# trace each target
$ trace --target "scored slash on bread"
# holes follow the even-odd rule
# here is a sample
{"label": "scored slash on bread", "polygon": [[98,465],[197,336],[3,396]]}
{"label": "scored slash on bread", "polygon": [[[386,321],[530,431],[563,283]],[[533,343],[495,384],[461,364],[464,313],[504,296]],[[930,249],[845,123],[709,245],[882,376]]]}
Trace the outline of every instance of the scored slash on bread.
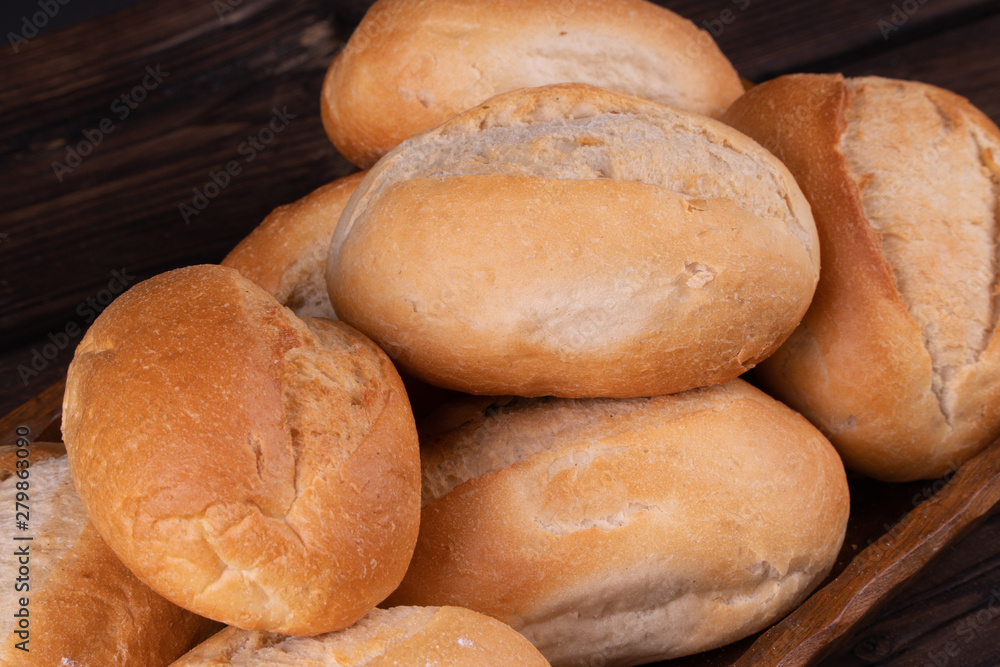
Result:
{"label": "scored slash on bread", "polygon": [[350,625],[386,596],[403,576],[415,543],[419,518],[419,461],[415,428],[403,385],[387,357],[373,343],[339,321],[298,318],[253,283],[227,267],[195,266],[168,272],[137,285],[109,306],[88,330],[69,369],[63,415],[63,431],[76,485],[93,523],[124,563],[160,594],[199,614],[241,627],[300,635],[330,632]]}
{"label": "scored slash on bread", "polygon": [[630,399],[457,399],[421,422],[423,501],[422,524],[414,559],[400,587],[387,599],[389,604],[447,604],[467,607],[507,622],[530,639],[554,665],[580,665],[598,654],[606,665],[631,665],[708,650],[760,630],[799,604],[828,573],[843,542],[850,500],[843,466],[829,442],[801,416],[739,379],[727,384],[662,397]]}
{"label": "scored slash on bread", "polygon": [[953,471],[1000,434],[1000,339],[997,335],[998,208],[1000,204],[1000,130],[984,115],[956,94],[922,83],[877,78],[845,79],[839,75],[788,75],[755,87],[729,109],[723,119],[763,143],[788,165],[811,203],[819,232],[823,266],[815,297],[801,324],[782,347],[759,368],[758,376],[777,396],[807,416],[830,437],[849,467],[888,482],[938,477]]}
{"label": "scored slash on bread", "polygon": [[325,268],[329,247],[341,212],[366,172],[358,172],[324,185],[297,201],[277,208],[224,258],[221,264],[236,269],[245,277],[253,281],[301,317],[336,317],[329,300],[325,277]]}

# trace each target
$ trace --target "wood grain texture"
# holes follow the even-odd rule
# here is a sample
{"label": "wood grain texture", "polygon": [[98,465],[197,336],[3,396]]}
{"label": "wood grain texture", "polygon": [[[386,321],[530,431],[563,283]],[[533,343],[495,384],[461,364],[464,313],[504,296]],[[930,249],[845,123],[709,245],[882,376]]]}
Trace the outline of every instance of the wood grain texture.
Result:
{"label": "wood grain texture", "polygon": [[[52,438],[50,428],[57,423],[61,415],[62,400],[65,388],[65,380],[60,380],[16,409],[0,418],[0,447],[15,444],[22,435],[30,442],[38,440],[62,441],[60,437]],[[27,428],[27,435],[22,431]],[[42,438],[43,433],[46,437]]]}
{"label": "wood grain texture", "polygon": [[[68,30],[38,37],[16,53],[0,50],[4,86],[0,87],[0,149],[6,198],[1,220],[3,276],[0,286],[0,344],[61,327],[73,318],[79,305],[99,293],[117,268],[144,278],[167,269],[192,263],[217,261],[274,207],[301,197],[317,185],[353,170],[326,141],[318,115],[318,92],[324,71],[340,41],[337,26],[322,2],[279,3],[274,0],[246,0],[222,20],[204,0],[156,0]],[[193,200],[231,160],[241,169],[199,215],[186,222],[178,207]],[[260,150],[242,142],[267,130],[275,109],[295,117]],[[69,149],[91,150],[71,172],[56,174],[52,163],[69,164]],[[153,83],[146,68],[163,73],[155,88],[143,90],[143,82]]]}
{"label": "wood grain texture", "polygon": [[891,49],[902,42],[956,25],[960,25],[997,11],[996,2],[988,0],[911,0],[917,10],[895,16],[899,26],[892,23],[896,6],[911,6],[902,0],[875,2],[867,0],[840,0],[833,2],[774,2],[770,0],[669,0],[660,3],[690,19],[698,26],[711,32],[723,51],[742,75],[758,83],[784,73],[816,70],[816,65],[834,58]]}
{"label": "wood grain texture", "polygon": [[[46,335],[74,318],[74,309],[101,289],[112,271],[123,267],[141,279],[184,264],[217,261],[272,209],[354,169],[326,141],[318,116],[318,93],[323,71],[371,2],[243,0],[220,17],[216,4],[205,0],[153,0],[92,22],[36,38],[18,52],[0,49],[0,66],[5,84],[0,90],[0,167],[8,196],[0,220],[3,273],[0,279],[0,345]],[[998,10],[990,0],[938,0],[922,4],[888,40],[883,40],[878,23],[892,17],[892,5],[855,0],[833,3],[764,2],[760,0],[670,0],[663,3],[712,32],[743,75],[756,80],[866,48],[893,49],[918,36]],[[251,162],[238,151],[241,143],[267,126],[275,108],[285,108],[297,117]],[[190,202],[231,159],[242,169],[197,216],[186,223],[179,207]],[[1000,62],[987,34],[976,33],[960,47],[982,50],[976,71],[997,72]],[[123,108],[121,98],[141,86],[148,66],[170,73],[133,108]],[[72,172],[54,173],[80,145],[91,151]],[[962,77],[951,76],[950,87],[982,104],[962,86]],[[102,121],[112,123],[112,132],[98,134]],[[91,149],[87,137],[101,137]],[[58,257],[58,271],[46,262]]]}
{"label": "wood grain texture", "polygon": [[986,523],[966,537],[952,545],[902,593],[869,621],[850,642],[821,663],[825,667],[859,667],[878,664],[957,667],[994,667],[1000,663],[1000,643],[996,639],[1000,624],[1000,552],[995,548],[1000,542],[1000,514],[994,514]]}
{"label": "wood grain texture", "polygon": [[[0,355],[0,414],[7,414],[54,383],[64,378],[76,346],[83,334],[67,343],[66,347],[53,353],[52,348],[44,348],[50,341],[47,337],[40,340],[30,339],[20,345],[7,347]],[[43,349],[51,355],[51,359],[46,358],[42,353]]]}

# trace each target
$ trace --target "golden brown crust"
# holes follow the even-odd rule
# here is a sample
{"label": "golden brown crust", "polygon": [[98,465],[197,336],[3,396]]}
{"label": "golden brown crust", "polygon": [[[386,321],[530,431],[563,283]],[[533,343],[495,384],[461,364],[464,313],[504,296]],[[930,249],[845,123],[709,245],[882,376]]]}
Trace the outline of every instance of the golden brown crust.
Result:
{"label": "golden brown crust", "polygon": [[[33,666],[70,665],[105,665],[109,667],[130,667],[134,665],[165,666],[217,629],[219,624],[181,609],[153,592],[126,569],[86,519],[69,479],[69,469],[63,449],[61,456],[55,451],[63,445],[51,443],[32,443],[28,478],[31,488],[32,541],[14,542],[14,547],[27,549],[31,590],[19,591],[5,588],[1,607],[12,614],[19,608],[18,599],[27,597],[30,622],[25,652],[16,646],[26,638],[9,633],[0,644],[0,664]],[[62,486],[56,499],[40,488],[55,484]],[[73,526],[64,525],[66,518],[72,519]],[[5,471],[12,472],[13,468],[3,464]],[[77,511],[67,510],[69,505],[77,507]]]}
{"label": "golden brown crust", "polygon": [[277,208],[224,258],[221,264],[236,269],[245,277],[253,281],[299,316],[335,318],[335,314],[329,302],[325,278],[325,264],[329,248],[339,217],[351,195],[366,173],[359,172],[324,185],[298,201]]}
{"label": "golden brown crust", "polygon": [[511,624],[533,641],[553,664],[584,664],[591,655],[601,655],[610,664],[633,664],[710,649],[760,629],[792,608],[826,575],[839,550],[847,520],[849,497],[843,468],[833,448],[805,419],[740,380],[666,397],[627,400],[483,399],[454,407],[421,425],[425,507],[417,549],[405,580],[389,599],[389,604],[450,604],[466,606]]}
{"label": "golden brown crust", "polygon": [[372,6],[341,53],[333,60],[322,89],[323,124],[334,145],[352,162],[366,168],[399,143],[499,94],[521,88],[573,81],[604,87],[717,117],[743,90],[736,72],[709,35],[675,13],[643,0],[624,0],[613,4],[597,0],[578,0],[569,3],[558,0],[476,0],[419,2],[412,0],[382,0]]}
{"label": "golden brown crust", "polygon": [[293,638],[229,628],[208,640],[175,663],[173,667],[193,667],[201,665],[252,667],[268,665],[324,664],[357,667],[423,667],[430,665],[446,667],[523,665],[527,667],[545,667],[549,664],[528,641],[508,626],[484,615],[465,609],[453,607],[397,607],[390,609],[375,609],[353,626],[342,631],[309,638]]}
{"label": "golden brown crust", "polygon": [[[791,75],[757,86],[732,106],[723,119],[753,137],[783,160],[798,180],[813,209],[819,233],[823,268],[814,299],[800,326],[758,372],[775,394],[814,421],[831,439],[849,467],[884,480],[897,481],[939,476],[951,471],[1000,434],[1000,344],[993,333],[977,361],[965,367],[953,378],[956,401],[946,416],[933,389],[932,357],[899,289],[893,269],[883,252],[883,240],[870,223],[858,186],[841,146],[855,92],[840,75]],[[922,84],[905,83],[915,94],[932,96],[947,123],[975,125],[983,132],[999,138],[998,130],[978,111],[954,94]],[[881,179],[908,178],[904,161],[898,173],[880,174]],[[904,150],[923,151],[926,147],[902,145]],[[940,310],[947,314],[952,307],[942,302]]]}
{"label": "golden brown crust", "polygon": [[371,170],[345,209],[333,241],[327,271],[329,292],[339,315],[377,341],[408,372],[435,385],[477,394],[635,397],[670,393],[731,379],[774,351],[803,315],[819,273],[816,239],[808,206],[785,167],[755,143],[715,121],[643,100],[584,85],[560,85],[505,94],[401,145]]}
{"label": "golden brown crust", "polygon": [[68,375],[63,430],[78,490],[98,530],[127,566],[167,598],[201,614],[245,628],[311,635],[343,628],[366,613],[396,586],[408,563],[418,527],[418,455],[413,421],[401,382],[389,360],[374,344],[340,322],[317,319],[299,320],[251,282],[226,267],[200,266],[169,272],[134,287],[104,312],[80,343]]}

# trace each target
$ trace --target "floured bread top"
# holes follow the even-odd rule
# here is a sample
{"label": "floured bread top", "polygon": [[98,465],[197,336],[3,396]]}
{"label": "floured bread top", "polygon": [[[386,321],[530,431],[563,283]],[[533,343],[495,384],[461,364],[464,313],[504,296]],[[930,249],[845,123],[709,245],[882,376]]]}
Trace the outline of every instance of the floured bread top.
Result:
{"label": "floured bread top", "polygon": [[840,145],[859,190],[865,215],[882,240],[883,252],[893,271],[898,288],[920,330],[932,361],[933,375],[932,386],[947,421],[956,398],[951,381],[964,366],[976,363],[997,324],[997,225],[1000,194],[1000,138],[979,119],[970,115],[953,94],[923,84],[872,77],[848,80],[847,85],[853,95]]}
{"label": "floured bread top", "polygon": [[562,82],[589,83],[717,118],[744,91],[737,73],[707,32],[671,11],[645,0],[428,0],[380,0],[374,3],[330,68],[323,87],[322,106],[324,127],[343,155],[360,166],[370,166],[397,144],[501,93]]}
{"label": "floured bread top", "polygon": [[254,667],[262,665],[325,665],[361,667],[377,664],[379,660],[425,628],[439,611],[440,607],[395,607],[390,609],[374,609],[350,627],[342,631],[310,637],[297,637],[265,632],[255,632],[229,627],[202,644],[174,664],[179,667],[208,664],[238,667]]}
{"label": "floured bread top", "polygon": [[[30,464],[28,468],[28,499],[26,503],[29,513],[28,530],[17,530],[17,521],[23,520],[23,516],[16,516],[17,483],[22,480],[14,474],[0,482],[0,524],[8,530],[8,541],[4,557],[0,559],[0,581],[4,582],[0,596],[0,608],[6,612],[0,616],[0,638],[6,638],[14,628],[14,613],[20,606],[15,602],[21,597],[31,597],[31,592],[41,588],[51,573],[67,555],[71,555],[88,521],[87,515],[74,487],[67,458],[63,456]],[[15,590],[20,565],[16,551],[24,547],[28,549],[29,580],[30,590],[20,591]],[[19,536],[32,536],[32,540],[19,541],[10,538]]]}
{"label": "floured bread top", "polygon": [[530,176],[555,179],[636,181],[665,188],[696,204],[699,199],[725,199],[758,216],[782,224],[808,248],[815,249],[815,231],[810,209],[786,167],[747,136],[708,118],[584,84],[561,84],[534,89],[525,89],[502,95],[398,146],[377,165],[344,211],[332,247],[338,249],[365,208],[376,205],[379,195],[395,184],[409,179],[485,175]]}
{"label": "floured bread top", "polygon": [[397,607],[387,610],[375,609],[346,630],[315,637],[290,637],[268,633],[253,633],[240,631],[242,642],[234,646],[235,651],[226,657],[233,667],[252,667],[258,665],[349,665],[353,667],[363,667],[374,664],[385,654],[423,629],[438,611],[438,607]]}
{"label": "floured bread top", "polygon": [[[450,493],[454,488],[471,479],[507,468],[536,454],[556,449],[567,450],[566,467],[586,463],[582,458],[601,456],[600,442],[621,434],[655,429],[670,421],[698,412],[723,410],[735,400],[754,397],[752,390],[738,380],[725,385],[703,388],[663,397],[630,399],[521,399],[515,398],[485,399],[460,405],[450,413],[438,412],[421,429],[422,457],[422,503],[426,505]],[[554,474],[561,462],[557,459],[549,473]]]}

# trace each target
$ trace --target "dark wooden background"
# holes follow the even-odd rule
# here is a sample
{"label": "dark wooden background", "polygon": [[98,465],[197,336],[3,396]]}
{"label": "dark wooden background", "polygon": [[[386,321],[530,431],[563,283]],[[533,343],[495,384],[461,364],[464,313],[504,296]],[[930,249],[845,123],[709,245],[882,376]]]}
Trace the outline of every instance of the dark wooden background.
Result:
{"label": "dark wooden background", "polygon": [[[125,9],[82,23],[77,21],[103,13],[99,2],[42,0],[60,8],[34,38],[10,44],[41,9],[37,1],[5,0],[0,54],[0,415],[41,391],[64,373],[80,334],[99,307],[117,270],[131,283],[178,266],[217,261],[274,207],[297,199],[319,185],[354,170],[326,140],[318,117],[319,91],[325,68],[370,4],[364,1],[302,0],[116,0]],[[1000,3],[995,0],[912,0],[803,2],[792,0],[667,0],[661,3],[709,29],[743,76],[756,83],[786,72],[809,71],[912,78],[953,89],[1000,122]],[[1000,572],[1000,518],[994,518],[949,550],[824,665],[1000,666]],[[232,159],[243,168],[198,215],[186,222],[180,210]],[[266,126],[276,108],[296,117],[249,163],[238,146]],[[163,72],[162,80],[123,119],[120,99],[142,83],[147,67]],[[78,166],[58,177],[53,166],[82,144],[95,144]],[[914,499],[935,486],[929,481],[912,487]],[[880,487],[875,493],[905,493]]]}

